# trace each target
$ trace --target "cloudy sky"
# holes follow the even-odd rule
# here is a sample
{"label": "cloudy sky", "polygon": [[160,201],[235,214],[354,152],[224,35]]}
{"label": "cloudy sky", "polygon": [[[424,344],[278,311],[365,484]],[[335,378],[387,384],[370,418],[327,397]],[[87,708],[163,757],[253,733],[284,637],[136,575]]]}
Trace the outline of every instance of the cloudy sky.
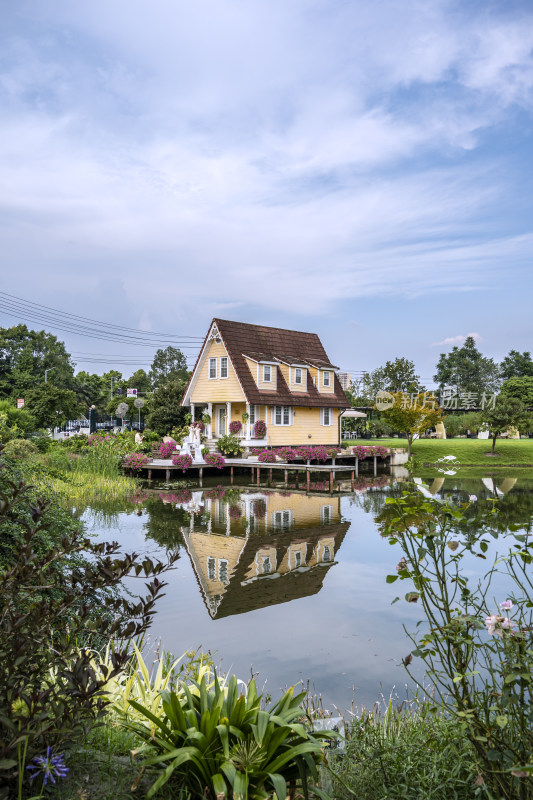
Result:
{"label": "cloudy sky", "polygon": [[[203,336],[212,316],[318,332],[334,362],[351,371],[371,369],[398,355],[413,358],[422,377],[429,380],[439,354],[474,332],[484,353],[500,359],[510,349],[533,349],[532,318],[533,8],[529,0],[379,0],[127,0],[42,0],[5,3],[0,46],[0,150],[2,291],[29,301],[109,323],[177,335]],[[87,353],[109,353],[150,362],[153,349],[91,339],[55,330],[77,356],[78,367],[100,372],[110,367],[82,360]],[[31,320],[1,311],[0,326]]]}

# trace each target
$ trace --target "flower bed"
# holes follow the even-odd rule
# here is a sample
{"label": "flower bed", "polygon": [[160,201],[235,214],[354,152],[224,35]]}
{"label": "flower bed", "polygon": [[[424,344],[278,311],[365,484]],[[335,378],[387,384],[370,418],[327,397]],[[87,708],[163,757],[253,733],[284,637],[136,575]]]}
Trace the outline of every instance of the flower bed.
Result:
{"label": "flower bed", "polygon": [[205,455],[204,460],[206,464],[213,466],[220,470],[225,464],[225,458],[221,453],[215,452],[213,453],[209,453]]}
{"label": "flower bed", "polygon": [[359,445],[354,447],[353,448],[353,453],[357,456],[359,460],[363,460],[370,456],[378,456],[384,459],[389,453],[388,448],[381,446],[365,446]]}
{"label": "flower bed", "polygon": [[150,461],[149,457],[142,453],[129,453],[125,458],[123,462],[124,467],[133,471],[138,471],[147,465]]}
{"label": "flower bed", "polygon": [[275,450],[274,453],[284,461],[289,462],[294,460],[297,456],[296,451],[289,447],[280,447]]}
{"label": "flower bed", "polygon": [[172,464],[182,469],[183,472],[185,473],[187,469],[191,467],[193,460],[191,456],[187,454],[179,455],[178,454],[173,456],[172,460]]}

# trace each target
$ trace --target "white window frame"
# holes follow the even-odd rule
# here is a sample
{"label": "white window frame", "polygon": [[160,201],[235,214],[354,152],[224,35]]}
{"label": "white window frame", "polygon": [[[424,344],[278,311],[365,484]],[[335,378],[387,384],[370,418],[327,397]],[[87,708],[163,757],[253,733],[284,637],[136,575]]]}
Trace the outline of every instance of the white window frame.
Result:
{"label": "white window frame", "polygon": [[[218,571],[219,581],[225,583],[229,583],[229,561],[226,559],[218,559]],[[223,565],[225,565],[225,570],[223,569]],[[222,575],[225,571],[225,577]]]}
{"label": "white window frame", "polygon": [[294,381],[295,385],[302,386],[303,386],[303,369],[299,367],[295,367],[294,370]]}
{"label": "white window frame", "polygon": [[[270,554],[267,556],[262,556],[261,569],[261,574],[265,574],[264,575],[273,573],[273,567]],[[268,570],[265,570],[265,565],[268,564]]]}
{"label": "white window frame", "polygon": [[[220,379],[227,379],[229,375],[229,360],[227,356],[223,357],[220,357]],[[225,370],[226,374],[224,376],[223,371],[223,362],[225,362]]]}
{"label": "white window frame", "polygon": [[323,506],[322,505],[320,511],[321,521],[324,525],[333,523],[333,505],[327,504]]}
{"label": "white window frame", "polygon": [[[324,388],[330,388],[331,386],[331,371],[325,369],[322,373],[322,384]],[[327,383],[326,380],[326,375],[327,377]]]}
{"label": "white window frame", "polygon": [[[321,558],[322,563],[332,563],[333,559],[333,555],[331,546],[329,545],[324,545],[323,547],[322,560]],[[329,556],[326,560],[326,550]]]}
{"label": "white window frame", "polygon": [[[292,407],[286,406],[274,406],[272,413],[272,421],[275,426],[288,426],[292,425],[293,415],[293,411]],[[278,409],[279,411],[279,422],[278,419]]]}
{"label": "white window frame", "polygon": [[212,556],[207,558],[207,564],[208,580],[215,581],[216,579],[216,558]]}
{"label": "white window frame", "polygon": [[[333,424],[333,418],[332,409],[328,407],[324,407],[326,408],[321,408],[321,425],[329,427]],[[328,421],[326,421],[326,411],[327,413]]]}
{"label": "white window frame", "polygon": [[[264,364],[263,367],[263,383],[271,383],[272,381],[272,367],[273,366]],[[266,372],[268,369],[268,373],[269,377],[267,378],[266,376]]]}
{"label": "white window frame", "polygon": [[[208,378],[211,380],[217,379],[218,375],[217,359],[216,357],[214,358],[209,358],[208,365]],[[214,364],[214,375],[210,374],[212,373],[212,367]]]}
{"label": "white window frame", "polygon": [[288,509],[283,509],[285,510],[280,510],[271,512],[271,521],[272,527],[278,530],[286,530],[292,527],[294,523],[294,516],[292,510]]}

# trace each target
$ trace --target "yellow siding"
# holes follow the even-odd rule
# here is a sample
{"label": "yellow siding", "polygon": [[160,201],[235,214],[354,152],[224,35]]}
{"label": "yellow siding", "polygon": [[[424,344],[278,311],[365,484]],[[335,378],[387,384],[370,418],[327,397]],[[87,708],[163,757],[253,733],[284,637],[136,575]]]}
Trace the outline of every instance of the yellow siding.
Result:
{"label": "yellow siding", "polygon": [[248,358],[244,358],[249,368],[253,378],[256,384],[258,384],[258,366],[257,362],[252,360]]}
{"label": "yellow siding", "polygon": [[320,425],[321,415],[319,408],[310,409],[296,406],[293,410],[293,424],[288,426],[275,426],[272,421],[272,407],[268,407],[268,416],[265,420],[267,425],[267,441],[269,445],[276,446],[296,444],[339,444],[339,409],[332,409],[332,424],[328,426]]}
{"label": "yellow siding", "polygon": [[197,403],[236,401],[245,402],[245,397],[232,364],[228,357],[228,378],[222,379],[218,377],[214,379],[209,379],[209,358],[217,358],[217,377],[220,373],[220,357],[227,356],[226,350],[223,344],[212,341],[210,345],[203,364],[195,380],[195,384],[191,394],[191,403]]}
{"label": "yellow siding", "polygon": [[[223,560],[228,562],[227,575],[230,580],[237,565],[241,553],[246,543],[246,539],[197,533],[191,533],[189,541],[189,549],[194,558],[199,575],[204,586],[210,595],[223,594],[225,590],[225,584],[219,580],[219,562]],[[208,558],[214,558],[216,563],[214,580],[209,577],[208,564]]]}
{"label": "yellow siding", "polygon": [[290,373],[289,375],[290,368],[287,364],[281,363],[279,366],[282,374],[288,387],[290,384]]}
{"label": "yellow siding", "polygon": [[316,495],[301,495],[296,493],[284,497],[277,492],[266,497],[268,525],[271,525],[271,516],[272,512],[288,510],[292,511],[295,528],[311,528],[321,526],[321,510],[324,505],[332,506],[332,517],[330,521],[335,524],[341,522],[340,503],[340,498],[333,496],[326,498]]}

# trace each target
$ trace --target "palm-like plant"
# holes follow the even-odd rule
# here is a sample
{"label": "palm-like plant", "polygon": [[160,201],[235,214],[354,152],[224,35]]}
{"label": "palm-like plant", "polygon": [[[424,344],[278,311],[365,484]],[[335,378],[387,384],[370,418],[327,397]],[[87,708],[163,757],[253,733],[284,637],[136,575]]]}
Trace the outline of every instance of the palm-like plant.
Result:
{"label": "palm-like plant", "polygon": [[[171,690],[161,691],[163,714],[156,715],[146,706],[137,701],[129,700],[134,709],[153,723],[153,730],[133,720],[124,724],[145,742],[138,752],[158,753],[148,757],[143,767],[162,766],[162,771],[146,795],[150,799],[172,776],[179,777],[194,793],[215,800],[219,797],[265,800],[274,792],[279,800],[285,800],[288,794],[287,784],[300,787],[306,798],[310,793],[309,778],[317,780],[317,766],[323,759],[322,749],[324,741],[338,735],[329,731],[309,732],[302,722],[304,712],[301,705],[306,693],[294,695],[294,686],[269,710],[263,710],[253,679],[243,691],[239,691],[239,683],[233,675],[224,688],[216,675],[211,689],[203,676],[199,682],[181,686],[179,694]],[[313,786],[312,793],[322,796],[322,792]]]}

